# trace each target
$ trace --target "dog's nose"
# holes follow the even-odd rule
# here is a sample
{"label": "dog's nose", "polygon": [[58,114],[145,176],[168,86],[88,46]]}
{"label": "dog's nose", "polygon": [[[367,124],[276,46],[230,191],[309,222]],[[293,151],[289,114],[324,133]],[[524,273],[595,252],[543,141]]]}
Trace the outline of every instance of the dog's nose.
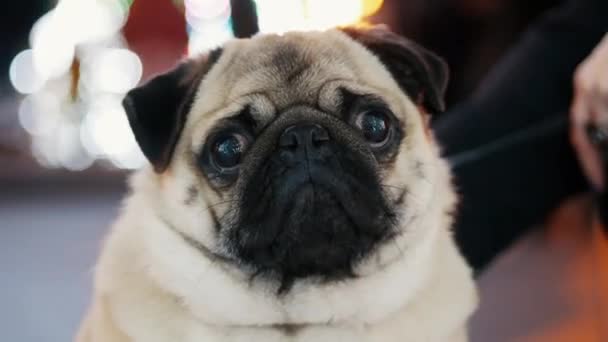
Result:
{"label": "dog's nose", "polygon": [[282,150],[297,154],[302,151],[307,151],[309,154],[318,152],[321,146],[328,142],[330,138],[328,131],[323,127],[317,124],[301,124],[287,127],[280,136],[279,141],[279,146]]}

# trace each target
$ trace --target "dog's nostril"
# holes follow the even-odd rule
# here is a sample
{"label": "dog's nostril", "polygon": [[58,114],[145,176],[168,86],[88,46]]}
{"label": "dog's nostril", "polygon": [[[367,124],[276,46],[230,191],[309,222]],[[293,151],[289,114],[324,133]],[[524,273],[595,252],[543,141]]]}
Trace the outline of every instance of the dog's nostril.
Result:
{"label": "dog's nostril", "polygon": [[322,126],[315,125],[311,133],[311,138],[312,142],[315,146],[319,146],[325,142],[329,141],[330,139],[329,134],[325,128],[321,127]]}
{"label": "dog's nostril", "polygon": [[292,150],[293,149],[297,148],[299,144],[298,137],[297,135],[292,132],[284,132],[280,138],[279,142],[279,146],[283,148]]}
{"label": "dog's nostril", "polygon": [[285,129],[279,139],[279,146],[284,149],[293,150],[306,146],[311,147],[317,147],[330,140],[329,132],[323,127],[317,124],[303,124],[301,125],[297,125],[291,126]]}

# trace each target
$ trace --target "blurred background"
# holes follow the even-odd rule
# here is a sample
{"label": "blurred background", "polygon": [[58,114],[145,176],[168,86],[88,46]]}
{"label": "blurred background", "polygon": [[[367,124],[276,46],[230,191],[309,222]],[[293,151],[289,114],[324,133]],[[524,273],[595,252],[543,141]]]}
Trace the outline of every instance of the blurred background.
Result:
{"label": "blurred background", "polygon": [[[467,97],[492,65],[518,40],[523,30],[543,12],[561,2],[555,0],[109,0],[22,0],[3,3],[3,18],[0,22],[0,249],[0,341],[70,341],[90,297],[92,266],[109,223],[117,214],[128,173],[146,163],[130,131],[120,101],[129,89],[174,65],[179,59],[215,46],[232,37],[246,37],[256,32],[282,32],[293,29],[318,29],[357,22],[384,23],[442,55],[451,67],[452,77],[446,98],[451,105]],[[585,240],[570,232],[585,224],[585,217],[578,214],[587,199],[574,199],[546,223],[555,228],[529,236],[498,260],[481,279],[482,307],[472,321],[473,341],[603,341],[597,325],[606,309],[596,295],[599,279],[588,276],[594,259]]]}

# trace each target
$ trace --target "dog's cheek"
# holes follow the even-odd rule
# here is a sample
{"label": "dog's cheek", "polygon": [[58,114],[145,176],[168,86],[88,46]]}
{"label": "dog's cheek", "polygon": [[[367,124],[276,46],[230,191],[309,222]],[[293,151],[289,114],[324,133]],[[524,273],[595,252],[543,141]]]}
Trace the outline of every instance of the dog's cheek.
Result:
{"label": "dog's cheek", "polygon": [[432,187],[434,171],[433,171],[436,158],[433,148],[432,135],[428,137],[423,125],[414,124],[406,128],[407,134],[401,142],[399,148],[399,152],[393,162],[384,173],[382,181],[385,191],[388,192],[397,213],[401,213],[401,221],[406,222],[410,221],[416,217],[425,207],[431,199]]}
{"label": "dog's cheek", "polygon": [[162,215],[172,229],[179,230],[178,233],[188,237],[196,241],[209,248],[217,245],[217,237],[215,231],[215,221],[213,216],[205,209],[209,206],[207,196],[208,191],[206,191],[198,175],[183,158],[178,157],[171,163],[170,171],[159,176],[160,202]]}

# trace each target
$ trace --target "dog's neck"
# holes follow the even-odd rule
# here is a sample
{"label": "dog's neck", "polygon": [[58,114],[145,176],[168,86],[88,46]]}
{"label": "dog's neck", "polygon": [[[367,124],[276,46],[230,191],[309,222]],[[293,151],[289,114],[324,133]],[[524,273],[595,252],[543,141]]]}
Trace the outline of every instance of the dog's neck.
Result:
{"label": "dog's neck", "polygon": [[[315,279],[307,279],[296,282],[287,294],[277,295],[276,284],[263,281],[254,281],[236,265],[216,258],[211,251],[193,243],[179,252],[182,256],[167,260],[164,251],[151,249],[157,244],[151,245],[146,260],[152,264],[175,261],[161,274],[150,273],[155,283],[164,284],[165,289],[190,304],[191,313],[204,322],[212,325],[243,326],[324,325],[330,322],[342,323],[347,322],[373,323],[400,309],[426,282],[430,275],[432,255],[441,231],[437,229],[423,241],[405,250],[395,241],[382,247],[376,256],[359,267],[361,271],[358,277],[341,282],[322,283]],[[162,222],[155,230],[147,232],[148,236],[158,233],[158,242],[184,239],[183,235],[178,233]],[[189,273],[179,269],[184,265],[192,262]],[[205,281],[192,282],[197,278]],[[177,245],[179,241],[168,245]]]}
{"label": "dog's neck", "polygon": [[[345,340],[354,341],[398,341],[406,340],[452,341],[446,337],[461,332],[476,302],[469,271],[450,240],[449,231],[437,230],[438,234],[428,242],[428,254],[423,258],[420,250],[418,263],[414,266],[409,257],[401,257],[377,272],[355,280],[321,288],[312,284],[297,283],[289,294],[281,299],[261,286],[237,283],[219,264],[201,264],[205,276],[190,274],[188,281],[197,284],[196,290],[179,287],[184,278],[172,284],[167,278],[161,283],[152,270],[146,275],[129,274],[133,277],[128,293],[123,293],[114,310],[132,318],[124,318],[125,321],[145,320],[140,326],[157,326],[164,331],[182,331],[194,340],[199,339],[222,342],[243,339],[251,341],[292,341],[312,342]],[[136,324],[121,325],[130,336],[141,336],[138,340],[155,341],[163,339],[148,339],[149,333]],[[156,234],[162,231],[168,234],[159,236],[165,239],[181,238],[156,221],[158,231],[147,229],[147,233]],[[162,322],[149,312],[162,312],[162,317],[172,317]],[[196,253],[200,259],[200,253],[192,247],[188,253]],[[130,260],[131,255],[112,254]],[[191,290],[185,297],[178,291]],[[125,265],[125,271],[132,272],[131,265]],[[144,260],[155,264],[148,254]],[[177,273],[185,271],[178,268]]]}

